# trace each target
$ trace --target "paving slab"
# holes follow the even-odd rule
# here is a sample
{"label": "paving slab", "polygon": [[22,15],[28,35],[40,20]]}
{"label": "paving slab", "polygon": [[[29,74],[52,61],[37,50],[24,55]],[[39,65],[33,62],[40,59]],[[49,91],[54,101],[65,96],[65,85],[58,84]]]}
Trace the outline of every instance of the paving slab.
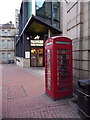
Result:
{"label": "paving slab", "polygon": [[[78,113],[78,110],[76,102],[74,102],[75,98],[74,97],[60,100],[56,101],[54,101],[48,97],[45,93],[45,86],[44,73],[44,68],[40,69],[30,68],[22,68],[14,64],[10,64],[8,65],[3,65],[2,70],[2,88],[3,86],[2,92],[3,90],[2,97],[2,117],[5,118],[79,118],[80,120],[80,117]],[[40,75],[42,71],[43,75],[43,76]]]}

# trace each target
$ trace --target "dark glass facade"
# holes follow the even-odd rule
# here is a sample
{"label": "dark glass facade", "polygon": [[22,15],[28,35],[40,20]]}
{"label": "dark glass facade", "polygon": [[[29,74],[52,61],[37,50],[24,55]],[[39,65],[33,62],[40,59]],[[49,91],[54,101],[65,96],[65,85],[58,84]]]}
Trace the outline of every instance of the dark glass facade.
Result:
{"label": "dark glass facade", "polygon": [[36,16],[37,16],[49,24],[54,25],[52,26],[60,28],[60,3],[58,0],[54,0],[56,1],[54,3],[53,0],[50,0],[48,3],[47,0],[42,0],[42,2],[38,0],[36,0],[35,7],[36,12]]}
{"label": "dark glass facade", "polygon": [[19,30],[20,34],[21,34],[25,26],[32,15],[36,16],[47,23],[48,24],[49,24],[56,28],[60,28],[60,0],[28,0],[28,2],[22,2],[20,11],[19,22]]}

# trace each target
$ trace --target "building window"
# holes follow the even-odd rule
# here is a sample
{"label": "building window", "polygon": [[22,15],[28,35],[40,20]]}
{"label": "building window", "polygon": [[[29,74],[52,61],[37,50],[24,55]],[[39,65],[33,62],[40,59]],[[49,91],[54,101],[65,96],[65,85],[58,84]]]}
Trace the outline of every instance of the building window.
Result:
{"label": "building window", "polygon": [[60,1],[59,3],[58,0],[57,0],[57,2],[55,2],[53,3],[52,16],[52,23],[54,27],[58,27],[59,28],[60,27],[59,23],[60,25]]}
{"label": "building window", "polygon": [[2,35],[7,36],[8,34],[7,35],[7,30],[2,30]]}
{"label": "building window", "polygon": [[5,59],[5,53],[2,53],[2,61],[6,60]]}
{"label": "building window", "polygon": [[36,0],[36,10],[37,10],[42,7],[45,1],[46,0],[38,1],[40,0]]}
{"label": "building window", "polygon": [[2,30],[2,35],[4,35],[4,30]]}
{"label": "building window", "polygon": [[57,23],[54,23],[54,27],[58,27],[59,29],[60,25],[59,26],[60,23],[60,0],[55,0],[55,2],[51,1],[53,0],[48,1],[46,0],[42,0],[42,3],[40,0],[36,0],[36,16],[40,17],[41,19],[50,24],[53,25],[53,22],[55,22]]}
{"label": "building window", "polygon": [[7,33],[9,36],[11,34],[11,30],[8,30]]}
{"label": "building window", "polygon": [[10,49],[11,47],[11,40],[8,40],[7,43],[7,48]]}
{"label": "building window", "polygon": [[51,24],[51,17],[52,19],[51,15],[52,17],[51,11],[52,3],[50,2],[48,2],[44,0],[42,0],[42,2],[38,0],[36,0],[36,16],[40,17],[40,18],[50,24]]}
{"label": "building window", "polygon": [[9,53],[7,53],[7,60],[10,60],[11,58],[11,54]]}
{"label": "building window", "polygon": [[2,48],[5,48],[5,40],[2,40]]}
{"label": "building window", "polygon": [[53,12],[53,19],[57,19],[57,14],[58,10],[56,9],[54,9]]}

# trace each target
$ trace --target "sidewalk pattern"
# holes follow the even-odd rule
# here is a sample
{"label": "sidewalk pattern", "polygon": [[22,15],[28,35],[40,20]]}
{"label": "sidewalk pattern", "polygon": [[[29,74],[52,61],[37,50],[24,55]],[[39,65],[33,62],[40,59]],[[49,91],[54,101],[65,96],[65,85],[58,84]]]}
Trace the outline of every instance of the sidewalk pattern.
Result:
{"label": "sidewalk pattern", "polygon": [[31,70],[27,71],[26,69],[18,67],[19,66],[13,65],[3,65],[2,73],[3,71],[2,77],[3,83],[2,81],[3,87],[3,95],[2,99],[3,101],[2,108],[2,112],[3,118],[80,118],[79,114],[78,116],[77,103],[76,105],[73,101],[74,98],[69,98],[56,101],[51,100],[45,93],[44,83],[44,79],[39,76],[40,75],[34,74],[33,74]]}
{"label": "sidewalk pattern", "polygon": [[0,63],[0,120],[2,117],[2,65]]}

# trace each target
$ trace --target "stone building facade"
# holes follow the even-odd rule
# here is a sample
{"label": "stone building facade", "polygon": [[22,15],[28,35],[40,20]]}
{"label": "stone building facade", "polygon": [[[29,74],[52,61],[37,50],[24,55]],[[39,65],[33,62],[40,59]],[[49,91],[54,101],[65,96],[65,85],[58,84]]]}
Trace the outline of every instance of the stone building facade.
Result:
{"label": "stone building facade", "polygon": [[76,0],[76,2],[61,2],[61,27],[63,32],[63,36],[67,36],[72,39],[73,45],[73,78],[74,86],[77,86],[78,80],[81,79],[90,79],[90,2],[81,2],[80,0]]}
{"label": "stone building facade", "polygon": [[15,59],[14,54],[14,46],[15,32],[15,28],[13,24],[12,23],[12,22],[5,24],[1,24],[0,27],[0,63],[7,63],[7,60],[14,60]]}

